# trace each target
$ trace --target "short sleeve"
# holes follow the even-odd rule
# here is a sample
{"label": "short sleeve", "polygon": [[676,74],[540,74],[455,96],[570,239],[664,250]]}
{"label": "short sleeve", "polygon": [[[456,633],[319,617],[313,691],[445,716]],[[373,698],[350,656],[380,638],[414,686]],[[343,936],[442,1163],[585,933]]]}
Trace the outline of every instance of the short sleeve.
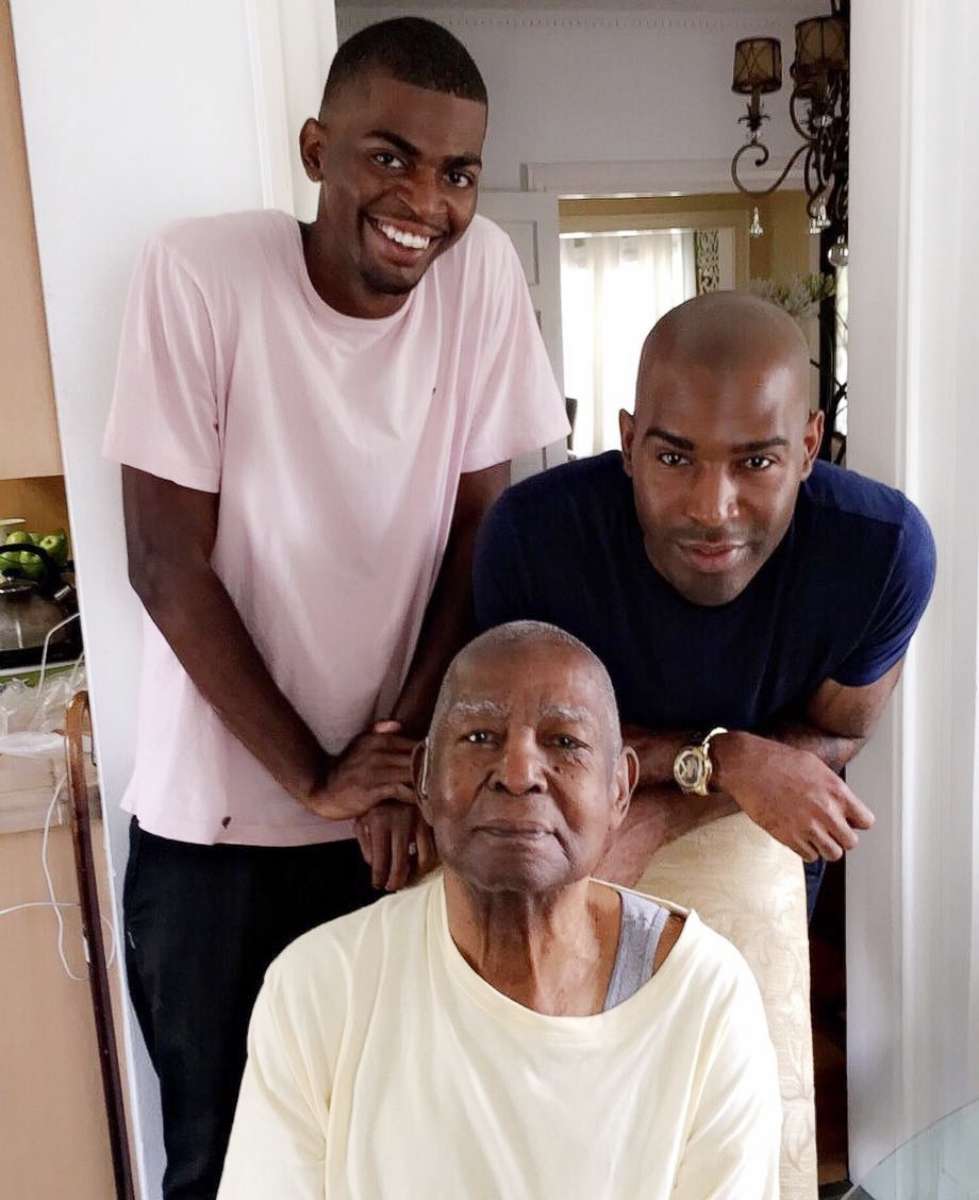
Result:
{"label": "short sleeve", "polygon": [[519,532],[512,516],[512,503],[509,492],[504,492],[484,518],[477,538],[473,562],[473,594],[477,630],[481,632],[498,625],[531,616],[529,604],[529,585]]}
{"label": "short sleeve", "polygon": [[892,567],[870,623],[859,643],[839,667],[831,672],[831,678],[845,687],[867,686],[877,681],[902,659],[930,598],[936,573],[936,548],[930,528],[920,511],[907,501],[905,519],[898,539]]}
{"label": "short sleeve", "polygon": [[317,1099],[296,1035],[278,991],[274,965],[257,999],[249,1028],[247,1058],[217,1200],[267,1200],[271,1197],[288,1197],[292,1200],[325,1200],[325,1104]]}
{"label": "short sleeve", "polygon": [[494,226],[487,247],[486,269],[492,274],[484,293],[492,310],[483,326],[488,336],[475,355],[471,397],[473,417],[463,459],[462,472],[474,472],[536,450],[567,436],[569,429],[563,400],[560,395],[537,322],[519,257],[508,237]]}
{"label": "short sleeve", "polygon": [[778,1200],[782,1116],[777,1065],[758,988],[746,964],[740,962],[738,975],[717,1013],[709,1051],[698,1070],[700,1084],[689,1132],[674,1182],[672,1200]]}
{"label": "short sleeve", "polygon": [[103,446],[105,457],[197,490],[212,492],[220,491],[221,463],[219,428],[219,389],[216,344],[211,320],[201,289],[161,235],[148,243],[139,262],[130,289],[122,332],[114,395]]}

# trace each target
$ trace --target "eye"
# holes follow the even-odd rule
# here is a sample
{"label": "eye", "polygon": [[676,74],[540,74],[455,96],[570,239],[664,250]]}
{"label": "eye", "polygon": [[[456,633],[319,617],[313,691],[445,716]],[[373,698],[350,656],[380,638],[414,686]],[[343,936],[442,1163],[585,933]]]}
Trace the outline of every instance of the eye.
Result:
{"label": "eye", "polygon": [[461,190],[474,187],[476,182],[474,177],[466,172],[460,171],[451,171],[447,173],[446,177],[452,187]]}
{"label": "eye", "polygon": [[462,740],[474,745],[486,745],[491,741],[492,735],[489,731],[483,730],[474,730],[464,735]]}
{"label": "eye", "polygon": [[658,454],[657,457],[659,462],[668,467],[676,467],[684,465],[689,465],[690,461],[686,456],[672,451],[666,451]]}
{"label": "eye", "polygon": [[774,465],[774,460],[767,456],[761,455],[754,455],[744,460],[743,464],[749,472],[757,473],[765,471]]}
{"label": "eye", "polygon": [[402,168],[406,165],[398,156],[388,151],[378,151],[371,154],[371,161],[380,166],[386,168]]}
{"label": "eye", "polygon": [[553,740],[560,749],[569,750],[576,750],[584,748],[583,744],[575,738],[570,735],[564,734],[556,734]]}

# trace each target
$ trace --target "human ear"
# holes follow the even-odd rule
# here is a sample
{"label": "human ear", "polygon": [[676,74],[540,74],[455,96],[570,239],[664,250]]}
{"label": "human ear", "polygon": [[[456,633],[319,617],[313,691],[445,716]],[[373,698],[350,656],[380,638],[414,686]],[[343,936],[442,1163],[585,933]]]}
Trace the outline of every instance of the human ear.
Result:
{"label": "human ear", "polygon": [[806,457],[801,479],[808,479],[822,443],[824,427],[824,414],[821,410],[809,414],[803,439],[803,444]]}
{"label": "human ear", "polygon": [[632,452],[635,428],[635,417],[624,409],[619,411],[619,421],[621,442],[623,458],[623,465],[627,475],[632,476]]}
{"label": "human ear", "polygon": [[412,755],[411,762],[412,776],[419,810],[427,823],[431,824],[428,792],[430,763],[430,749],[429,738],[415,745]]}
{"label": "human ear", "polygon": [[304,122],[299,135],[299,144],[301,161],[308,178],[314,182],[322,182],[323,174],[321,163],[322,141],[325,129],[316,118],[309,118]]}
{"label": "human ear", "polygon": [[626,746],[621,752],[614,771],[613,784],[615,791],[613,799],[611,829],[618,829],[624,821],[629,809],[633,793],[638,783],[640,766],[638,758],[632,747]]}

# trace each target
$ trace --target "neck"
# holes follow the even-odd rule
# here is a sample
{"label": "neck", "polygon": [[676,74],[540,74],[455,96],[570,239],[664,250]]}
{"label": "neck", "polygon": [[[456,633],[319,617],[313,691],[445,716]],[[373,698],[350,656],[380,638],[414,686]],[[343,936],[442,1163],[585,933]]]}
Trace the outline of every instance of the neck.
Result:
{"label": "neck", "polygon": [[617,947],[621,902],[615,889],[584,879],[550,892],[536,894],[481,891],[447,868],[444,874],[449,931],[457,948],[472,968],[495,989],[524,1006],[546,1015],[591,1015],[602,1010]]}
{"label": "neck", "polygon": [[336,311],[344,315],[364,319],[377,319],[393,315],[407,302],[408,293],[392,294],[373,291],[356,275],[352,275],[350,261],[345,261],[330,232],[325,216],[320,214],[314,222],[300,224],[306,270],[314,289],[323,301]]}

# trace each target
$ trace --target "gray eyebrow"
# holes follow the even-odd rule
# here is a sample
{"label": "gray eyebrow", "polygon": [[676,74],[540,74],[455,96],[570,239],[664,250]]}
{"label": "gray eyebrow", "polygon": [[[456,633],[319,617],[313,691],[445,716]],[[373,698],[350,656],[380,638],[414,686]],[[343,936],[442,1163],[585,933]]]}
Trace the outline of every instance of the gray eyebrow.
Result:
{"label": "gray eyebrow", "polygon": [[505,718],[507,714],[506,706],[493,701],[462,697],[454,701],[449,711],[449,716],[459,716],[476,718],[489,717],[500,719]]}
{"label": "gray eyebrow", "polygon": [[573,707],[557,704],[559,705],[543,705],[540,710],[540,715],[545,718],[552,717],[580,724],[593,724],[593,718],[589,709],[582,707]]}

